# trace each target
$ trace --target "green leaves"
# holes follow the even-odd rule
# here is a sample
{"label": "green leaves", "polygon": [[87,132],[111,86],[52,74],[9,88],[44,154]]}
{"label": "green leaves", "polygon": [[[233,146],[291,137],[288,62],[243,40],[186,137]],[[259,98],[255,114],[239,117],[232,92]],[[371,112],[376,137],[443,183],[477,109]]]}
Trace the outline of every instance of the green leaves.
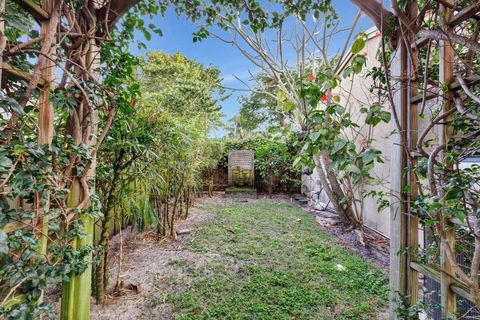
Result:
{"label": "green leaves", "polygon": [[278,91],[277,94],[277,102],[278,108],[282,111],[287,113],[292,111],[295,109],[295,105],[291,102],[289,101],[286,93],[282,91]]}
{"label": "green leaves", "polygon": [[56,89],[50,92],[49,97],[53,104],[54,108],[60,111],[66,111],[66,115],[72,115],[75,111],[74,107],[78,104],[78,100],[72,95],[72,93],[65,89],[56,88]]}
{"label": "green leaves", "polygon": [[13,165],[13,163],[11,159],[5,155],[0,155],[0,172],[6,172],[10,170]]}
{"label": "green leaves", "polygon": [[[174,1],[176,13],[187,17],[194,22],[201,25],[200,31],[206,27],[215,27],[226,30],[228,23],[234,23],[238,20],[239,27],[246,26],[250,27],[254,33],[259,32],[263,32],[267,29],[280,27],[288,17],[294,15],[305,21],[306,17],[311,14],[315,17],[319,17],[323,13],[328,23],[337,16],[330,0],[321,0],[317,2],[307,1],[298,1],[294,4],[287,2],[273,3],[265,3],[252,0],[245,1],[217,0],[207,2],[180,0]],[[201,41],[204,37],[194,32],[194,41]],[[237,19],[240,15],[241,19]]]}
{"label": "green leaves", "polygon": [[201,115],[207,114],[212,127],[218,124],[222,115],[219,111],[218,105],[218,101],[225,99],[225,91],[220,84],[220,70],[211,66],[205,66],[194,60],[188,58],[179,53],[171,55],[161,52],[150,52],[147,56],[145,61],[141,65],[140,87],[143,94],[142,100],[146,107],[154,109],[167,111],[180,116],[184,116],[197,117]]}
{"label": "green leaves", "polygon": [[193,42],[199,42],[205,39],[209,36],[210,32],[205,28],[204,27],[200,27],[199,30],[196,31],[192,33],[193,35]]}
{"label": "green leaves", "polygon": [[387,123],[389,123],[391,119],[391,115],[390,112],[384,111],[382,106],[379,104],[375,103],[368,108],[370,109],[364,108],[360,108],[360,112],[367,114],[366,115],[365,123],[375,127],[376,126],[380,123],[382,122]]}
{"label": "green leaves", "polygon": [[320,136],[322,134],[319,132],[312,132],[314,133],[310,133],[309,136],[309,137],[312,142],[316,142]]}
{"label": "green leaves", "polygon": [[298,183],[299,172],[298,171],[298,166],[301,160],[299,157],[295,158],[296,150],[288,148],[287,144],[270,140],[264,139],[261,143],[255,146],[255,164],[256,176],[263,178],[263,182],[267,185],[269,191],[273,191],[279,185],[286,187],[291,187],[292,184]]}
{"label": "green leaves", "polygon": [[341,150],[347,145],[348,141],[343,139],[339,139],[334,145],[330,152],[331,155],[333,155],[337,153]]}
{"label": "green leaves", "polygon": [[362,173],[359,167],[353,164],[349,164],[345,167],[344,171],[348,173],[360,174]]}
{"label": "green leaves", "polygon": [[0,103],[3,109],[4,108],[14,113],[15,113],[20,116],[24,114],[24,110],[20,108],[18,101],[10,97],[1,95],[3,96],[0,96]]}
{"label": "green leaves", "polygon": [[160,36],[163,36],[163,33],[161,29],[156,27],[154,24],[149,24],[149,28],[156,34]]}
{"label": "green leaves", "polygon": [[365,42],[363,38],[359,37],[361,38],[357,38],[354,42],[351,49],[352,53],[355,54],[359,53],[365,46]]}
{"label": "green leaves", "polygon": [[34,35],[32,31],[34,29],[33,27],[34,21],[33,17],[24,10],[20,8],[15,4],[9,2],[8,6],[9,6],[8,10],[0,15],[0,19],[5,20],[5,34],[9,42],[15,42],[19,37],[27,35]]}
{"label": "green leaves", "polygon": [[363,163],[367,165],[372,163],[376,160],[379,162],[383,162],[381,158],[381,151],[371,148],[367,150],[360,155],[363,162]]}
{"label": "green leaves", "polygon": [[342,75],[346,78],[351,76],[354,74],[359,74],[363,69],[366,63],[367,59],[365,55],[359,53],[366,47],[366,42],[368,38],[365,33],[360,33],[356,35],[354,43],[352,45],[351,52],[352,54],[350,66],[345,67]]}
{"label": "green leaves", "polygon": [[366,39],[367,41],[368,37],[366,33],[360,33],[355,36],[355,40],[352,46],[351,51],[354,55],[359,53],[360,51],[364,49],[366,44]]}
{"label": "green leaves", "polygon": [[293,163],[293,167],[297,167],[301,164],[302,158],[301,156],[297,156],[294,161]]}
{"label": "green leaves", "polygon": [[357,74],[361,73],[365,65],[367,60],[365,56],[361,55],[357,55],[352,58],[352,60],[351,65],[355,74]]}

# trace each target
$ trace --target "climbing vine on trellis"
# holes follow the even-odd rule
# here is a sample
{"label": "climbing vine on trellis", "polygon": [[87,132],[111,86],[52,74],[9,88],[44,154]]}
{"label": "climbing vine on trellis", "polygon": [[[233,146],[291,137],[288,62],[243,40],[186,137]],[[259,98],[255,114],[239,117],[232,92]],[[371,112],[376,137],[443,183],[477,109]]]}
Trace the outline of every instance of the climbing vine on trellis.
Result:
{"label": "climbing vine on trellis", "polygon": [[[0,226],[0,314],[8,319],[38,318],[53,312],[53,305],[44,302],[44,291],[49,286],[63,282],[61,319],[89,319],[90,288],[91,284],[93,219],[101,215],[95,193],[95,169],[97,152],[113,121],[115,114],[129,108],[138,95],[138,86],[132,85],[130,81],[138,61],[126,50],[132,41],[135,29],[143,32],[150,39],[150,31],[159,32],[154,26],[146,27],[139,15],[151,15],[164,11],[163,7],[150,2],[118,1],[113,2],[44,0],[39,5],[29,1],[1,1],[2,20],[0,38],[1,59],[0,68],[2,75],[1,97],[0,198],[1,213]],[[121,16],[134,4],[138,4],[118,23]]]}

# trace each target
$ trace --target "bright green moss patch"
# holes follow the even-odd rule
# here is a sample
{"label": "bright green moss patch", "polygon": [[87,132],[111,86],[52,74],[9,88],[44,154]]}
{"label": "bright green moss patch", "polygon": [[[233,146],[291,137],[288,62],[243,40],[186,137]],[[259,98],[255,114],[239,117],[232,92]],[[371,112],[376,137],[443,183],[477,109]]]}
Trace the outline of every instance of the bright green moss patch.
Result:
{"label": "bright green moss patch", "polygon": [[175,262],[182,276],[173,275],[169,282],[176,284],[164,289],[170,290],[164,302],[173,304],[174,319],[273,319],[277,320],[308,319],[378,319],[379,312],[387,306],[387,287],[384,275],[371,264],[352,252],[342,247],[330,236],[321,231],[312,217],[298,208],[286,204],[266,201],[225,205],[207,205],[201,209],[214,213],[216,218],[199,226],[188,247],[201,256],[207,254],[215,256],[200,266]]}

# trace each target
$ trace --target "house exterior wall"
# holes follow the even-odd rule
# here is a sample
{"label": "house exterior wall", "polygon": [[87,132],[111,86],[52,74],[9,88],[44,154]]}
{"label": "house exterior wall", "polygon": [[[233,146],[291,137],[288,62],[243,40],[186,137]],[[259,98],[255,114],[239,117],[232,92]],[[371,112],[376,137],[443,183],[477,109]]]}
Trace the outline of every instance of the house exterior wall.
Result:
{"label": "house exterior wall", "polygon": [[[341,97],[340,104],[346,107],[347,111],[352,114],[352,120],[359,124],[364,123],[365,115],[359,111],[363,107],[367,107],[376,102],[384,106],[384,110],[391,111],[390,104],[386,97],[379,97],[369,91],[374,81],[366,74],[374,67],[382,66],[377,57],[381,43],[380,34],[376,28],[372,28],[366,32],[368,36],[363,52],[367,59],[367,63],[363,72],[347,79],[343,79],[333,94]],[[365,190],[383,191],[387,194],[386,199],[390,200],[390,172],[392,148],[393,142],[390,135],[396,128],[392,117],[391,124],[381,123],[373,129],[372,139],[373,137],[372,147],[382,152],[383,163],[376,163],[370,175],[376,180],[369,185],[365,185]],[[379,212],[376,198],[368,197],[363,199],[363,217],[365,225],[390,238],[390,211],[388,207]],[[322,204],[328,203],[328,198],[323,191],[318,198],[318,192],[322,189],[318,175],[315,171],[312,175],[302,175],[302,193],[311,200],[310,204],[314,206],[319,200]],[[425,120],[419,120],[418,126],[419,134],[428,126],[431,112],[437,105],[438,101],[434,100],[428,101],[425,107]],[[363,139],[368,136],[368,126],[360,128],[358,132],[346,132],[347,136],[357,142],[359,148]],[[435,143],[437,133],[432,129],[425,140],[430,142],[426,149],[430,151]],[[334,210],[330,203],[329,209]],[[358,199],[363,198],[357,194]],[[348,59],[345,64],[349,63]]]}
{"label": "house exterior wall", "polygon": [[[341,96],[341,104],[347,107],[347,109],[352,115],[353,120],[359,124],[364,122],[364,114],[360,113],[360,108],[367,107],[373,103],[378,101],[378,97],[368,91],[372,84],[372,80],[366,77],[366,73],[373,67],[379,67],[380,63],[376,57],[380,43],[381,38],[376,29],[373,28],[367,31],[369,37],[363,52],[367,58],[367,64],[365,69],[362,73],[351,78],[342,80],[337,90],[332,94]],[[391,144],[389,140],[389,136],[392,130],[392,125],[382,123],[374,128],[372,147],[382,151],[384,163],[376,163],[372,175],[376,180],[374,184],[365,187],[366,190],[373,189],[377,191],[383,191],[388,192],[389,189]],[[376,199],[369,197],[364,199],[363,208],[364,224],[389,237],[390,229],[390,216],[388,208],[384,209],[382,212],[378,212]],[[318,190],[321,190],[321,185],[317,173],[315,172],[309,176],[304,174],[302,177],[302,193],[306,196],[311,199],[310,203],[314,206]],[[368,136],[368,127],[362,127],[358,133],[354,132],[346,132],[347,136],[354,138],[360,144],[362,139]],[[320,196],[320,202],[325,203],[329,200],[323,191]],[[333,209],[330,204],[329,209]]]}

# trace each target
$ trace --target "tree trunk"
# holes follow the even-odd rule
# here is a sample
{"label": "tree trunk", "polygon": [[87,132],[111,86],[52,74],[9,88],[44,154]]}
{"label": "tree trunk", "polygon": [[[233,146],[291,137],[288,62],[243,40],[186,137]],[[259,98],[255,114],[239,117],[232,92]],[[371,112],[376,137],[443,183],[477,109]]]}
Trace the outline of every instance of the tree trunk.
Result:
{"label": "tree trunk", "polygon": [[[45,65],[41,72],[41,78],[45,80],[48,85],[40,89],[39,98],[38,133],[38,145],[49,145],[49,150],[54,134],[54,110],[52,101],[49,98],[50,91],[53,87],[55,76],[54,72],[56,61],[43,58],[45,59]],[[39,259],[45,260],[48,247],[48,234],[49,230],[48,223],[48,214],[50,210],[50,196],[46,199],[42,199],[44,195],[41,193],[36,193],[34,207],[37,212],[36,216],[38,217],[37,224],[41,226],[38,236],[39,240],[39,245],[37,253]],[[42,0],[42,7],[51,15],[55,9],[53,0]],[[40,32],[45,38],[49,28],[50,20],[42,22]],[[3,31],[4,21],[1,21],[0,46],[2,53],[7,39],[3,37]],[[48,54],[54,56],[56,50],[54,44],[56,39],[53,39]],[[5,6],[5,1],[1,2],[2,12]],[[43,290],[39,301],[40,304],[43,300]],[[45,181],[43,183],[49,183]],[[1,80],[1,71],[0,78]]]}
{"label": "tree trunk", "polygon": [[[92,255],[91,253],[85,258],[88,265],[86,270],[81,274],[77,275],[72,273],[69,281],[63,283],[61,314],[61,320],[88,320],[90,317],[90,304],[92,273]],[[90,108],[88,101],[81,101],[77,107],[77,112],[71,115],[69,123],[75,126],[68,129],[72,131],[72,136],[77,144],[84,143],[92,148],[96,146],[96,139],[98,132],[98,111],[94,108]],[[95,193],[95,187],[94,183],[96,174],[96,154],[93,154],[88,170],[86,172],[86,183],[83,182],[81,177],[75,176],[72,179],[68,203],[70,208],[78,207],[87,199],[86,206],[89,206],[89,200],[84,197]],[[78,238],[74,240],[72,246],[78,249],[84,247],[93,245],[94,221],[92,217],[88,215],[82,215],[79,219],[83,225],[83,230],[86,235]],[[95,39],[89,39],[87,55],[85,57],[86,64],[89,68],[89,76],[95,75],[99,62],[99,49],[95,43]],[[77,117],[77,115],[82,115],[83,119],[72,119],[72,117]],[[82,127],[76,126],[76,124],[86,124]],[[80,73],[84,72],[81,70],[76,70]]]}
{"label": "tree trunk", "polygon": [[[357,228],[357,224],[351,220],[351,216],[348,210],[342,205],[340,201],[343,196],[343,191],[340,187],[337,180],[333,173],[327,174],[323,163],[318,155],[314,155],[314,159],[318,175],[323,188],[329,199],[330,199],[335,211],[337,212],[343,221]],[[333,180],[333,185],[327,177],[328,176]]]}
{"label": "tree trunk", "polygon": [[101,227],[101,233],[99,243],[99,263],[97,267],[95,276],[96,280],[95,286],[96,298],[98,304],[105,304],[105,294],[108,284],[108,265],[109,243],[109,239],[111,235],[110,226],[111,225],[115,202],[115,195],[119,178],[121,164],[125,153],[122,149],[116,157],[114,162],[113,177],[103,211],[104,215]]}
{"label": "tree trunk", "polygon": [[267,191],[268,193],[269,198],[272,199],[273,189],[273,181],[274,177],[273,176],[269,176],[268,181]]}
{"label": "tree trunk", "polygon": [[214,180],[214,176],[212,175],[209,180],[208,191],[208,196],[211,197],[213,196],[213,190]]}
{"label": "tree trunk", "polygon": [[[361,225],[361,221],[358,221],[350,203],[349,202],[340,184],[334,171],[329,169],[327,172],[327,178],[331,186],[332,191],[336,196],[336,198],[340,206],[343,210],[343,215],[348,218],[348,222],[355,228],[359,228]],[[325,168],[331,163],[326,152],[322,152],[322,156]],[[341,203],[342,199],[346,203],[344,204]]]}

